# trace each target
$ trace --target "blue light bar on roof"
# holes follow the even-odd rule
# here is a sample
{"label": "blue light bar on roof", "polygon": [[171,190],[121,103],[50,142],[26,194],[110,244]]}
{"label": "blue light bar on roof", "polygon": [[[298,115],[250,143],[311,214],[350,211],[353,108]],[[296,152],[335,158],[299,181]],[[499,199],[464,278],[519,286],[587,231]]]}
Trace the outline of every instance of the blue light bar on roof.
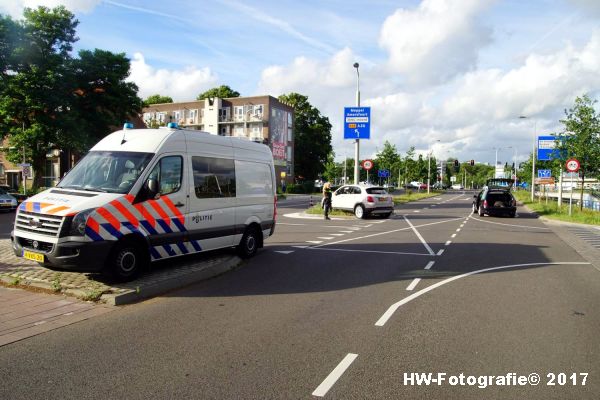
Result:
{"label": "blue light bar on roof", "polygon": [[124,122],[123,129],[133,129],[134,127],[133,123],[127,122],[125,124]]}
{"label": "blue light bar on roof", "polygon": [[173,122],[169,122],[167,125],[167,128],[173,129],[177,129],[179,128],[177,123]]}

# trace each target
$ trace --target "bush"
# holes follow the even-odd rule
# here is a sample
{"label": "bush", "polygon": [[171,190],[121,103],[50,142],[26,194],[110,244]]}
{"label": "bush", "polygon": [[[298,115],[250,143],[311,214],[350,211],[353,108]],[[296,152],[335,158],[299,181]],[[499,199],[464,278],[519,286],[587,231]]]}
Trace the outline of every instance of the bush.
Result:
{"label": "bush", "polygon": [[286,191],[287,193],[296,194],[308,194],[313,192],[314,190],[314,183],[312,182],[304,182],[302,183],[298,183],[296,184],[292,183],[287,186]]}

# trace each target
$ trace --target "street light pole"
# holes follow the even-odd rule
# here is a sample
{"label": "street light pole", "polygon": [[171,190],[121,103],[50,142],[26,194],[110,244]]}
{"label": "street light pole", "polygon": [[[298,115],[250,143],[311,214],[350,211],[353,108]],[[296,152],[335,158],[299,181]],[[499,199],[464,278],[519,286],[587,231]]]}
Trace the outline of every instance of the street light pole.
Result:
{"label": "street light pole", "polygon": [[[427,192],[429,195],[430,191],[430,176],[431,170],[430,172],[431,162],[432,148],[430,148],[428,154],[428,167],[427,186]],[[437,142],[441,141],[439,139],[435,141]]]}
{"label": "street light pole", "polygon": [[[360,145],[358,137],[355,141],[355,151],[354,174],[354,184],[359,184],[359,149]],[[355,62],[353,65],[354,68],[356,68],[357,77],[356,86],[356,106],[360,108],[360,100],[359,77],[359,63]]]}
{"label": "street light pole", "polygon": [[[531,199],[532,203],[534,201],[535,185],[535,169],[536,153],[536,137],[537,125],[537,121],[534,120],[534,132],[533,137],[532,158],[532,166],[531,187]],[[529,117],[521,115],[523,116],[518,117],[521,119],[526,119]]]}

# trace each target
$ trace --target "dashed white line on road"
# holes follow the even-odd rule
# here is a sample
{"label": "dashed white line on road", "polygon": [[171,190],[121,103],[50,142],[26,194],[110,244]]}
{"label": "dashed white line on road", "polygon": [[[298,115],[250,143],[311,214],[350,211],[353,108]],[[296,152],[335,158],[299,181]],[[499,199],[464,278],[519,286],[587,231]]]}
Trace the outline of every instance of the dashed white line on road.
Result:
{"label": "dashed white line on road", "polygon": [[445,246],[448,246],[453,242],[449,240],[445,242]]}
{"label": "dashed white line on road", "polygon": [[304,249],[310,247],[308,246],[303,246],[297,245],[299,246],[291,246],[295,248],[299,248]]}
{"label": "dashed white line on road", "polygon": [[327,240],[333,239],[333,237],[317,237],[318,239],[322,239]]}
{"label": "dashed white line on road", "polygon": [[305,241],[308,243],[315,244],[319,244],[323,242],[321,241]]}
{"label": "dashed white line on road", "polygon": [[348,233],[352,233],[355,231],[341,231],[339,232]]}
{"label": "dashed white line on road", "polygon": [[287,255],[294,252],[295,251],[283,251],[277,250],[273,252],[284,254]]}
{"label": "dashed white line on road", "polygon": [[459,228],[455,231],[458,232],[462,231],[461,230],[461,228]]}
{"label": "dashed white line on road", "polygon": [[421,211],[419,210],[413,210],[414,213],[418,213]]}
{"label": "dashed white line on road", "polygon": [[315,390],[312,394],[313,396],[322,397],[326,395],[331,388],[343,374],[346,370],[358,356],[357,354],[349,353],[344,358],[336,367],[325,379]]}
{"label": "dashed white line on road", "polygon": [[338,237],[340,236],[344,236],[344,235],[343,233],[339,233],[337,234],[333,233],[330,235]]}
{"label": "dashed white line on road", "polygon": [[420,281],[422,279],[420,278],[415,278],[406,289],[408,291],[412,291]]}
{"label": "dashed white line on road", "polygon": [[455,234],[453,234],[452,233],[451,238],[455,238],[457,236],[456,232]]}
{"label": "dashed white line on road", "polygon": [[445,249],[442,249],[438,251],[437,256],[441,256],[443,254],[444,250]]}
{"label": "dashed white line on road", "polygon": [[519,264],[487,268],[473,271],[449,278],[420,290],[412,294],[398,302],[390,306],[375,324],[377,326],[384,326],[398,308],[428,292],[453,281],[473,275],[490,271],[513,268],[524,267],[531,267],[549,265],[590,265],[590,262],[547,262],[543,263],[539,263]]}
{"label": "dashed white line on road", "polygon": [[429,261],[427,265],[426,265],[424,269],[427,270],[432,269],[430,268],[434,265],[435,261]]}
{"label": "dashed white line on road", "polygon": [[369,250],[349,249],[332,248],[328,247],[321,247],[327,244],[313,247],[306,247],[310,250],[318,250],[331,251],[348,252],[367,253],[384,254],[407,255],[421,256],[425,256],[430,257],[432,254],[422,253],[400,252],[384,251]]}
{"label": "dashed white line on road", "polygon": [[46,323],[48,321],[42,320],[44,321],[39,321],[34,323],[33,325],[36,326],[38,326]]}

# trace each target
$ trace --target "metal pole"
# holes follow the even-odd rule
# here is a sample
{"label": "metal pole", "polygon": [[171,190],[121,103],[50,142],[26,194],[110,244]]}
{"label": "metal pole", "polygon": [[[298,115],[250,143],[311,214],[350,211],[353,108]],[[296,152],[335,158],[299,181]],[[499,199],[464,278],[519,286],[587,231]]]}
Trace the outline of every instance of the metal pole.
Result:
{"label": "metal pole", "polygon": [[573,180],[573,176],[574,176],[573,172],[569,172],[571,173],[571,189],[569,205],[569,216],[571,216],[572,212],[572,201],[574,188],[573,185],[574,185]]}
{"label": "metal pole", "polygon": [[345,153],[344,162],[344,184],[343,182],[344,186],[347,182],[346,171],[347,173],[347,160],[346,155]]}
{"label": "metal pole", "polygon": [[[354,184],[359,184],[359,157],[360,149],[359,151],[360,145],[358,137],[355,141],[355,152],[354,175]],[[357,75],[356,94],[356,103],[357,107],[360,107],[360,100],[359,77],[359,64],[354,62],[354,68],[356,68]]]}
{"label": "metal pole", "polygon": [[428,154],[428,168],[427,185],[427,192],[429,195],[430,191],[430,175],[431,157],[431,150]]}
{"label": "metal pole", "polygon": [[535,175],[536,145],[536,139],[537,121],[534,121],[534,134],[533,141],[532,162],[532,182],[531,195],[531,199],[532,203],[534,201],[535,191]]}

